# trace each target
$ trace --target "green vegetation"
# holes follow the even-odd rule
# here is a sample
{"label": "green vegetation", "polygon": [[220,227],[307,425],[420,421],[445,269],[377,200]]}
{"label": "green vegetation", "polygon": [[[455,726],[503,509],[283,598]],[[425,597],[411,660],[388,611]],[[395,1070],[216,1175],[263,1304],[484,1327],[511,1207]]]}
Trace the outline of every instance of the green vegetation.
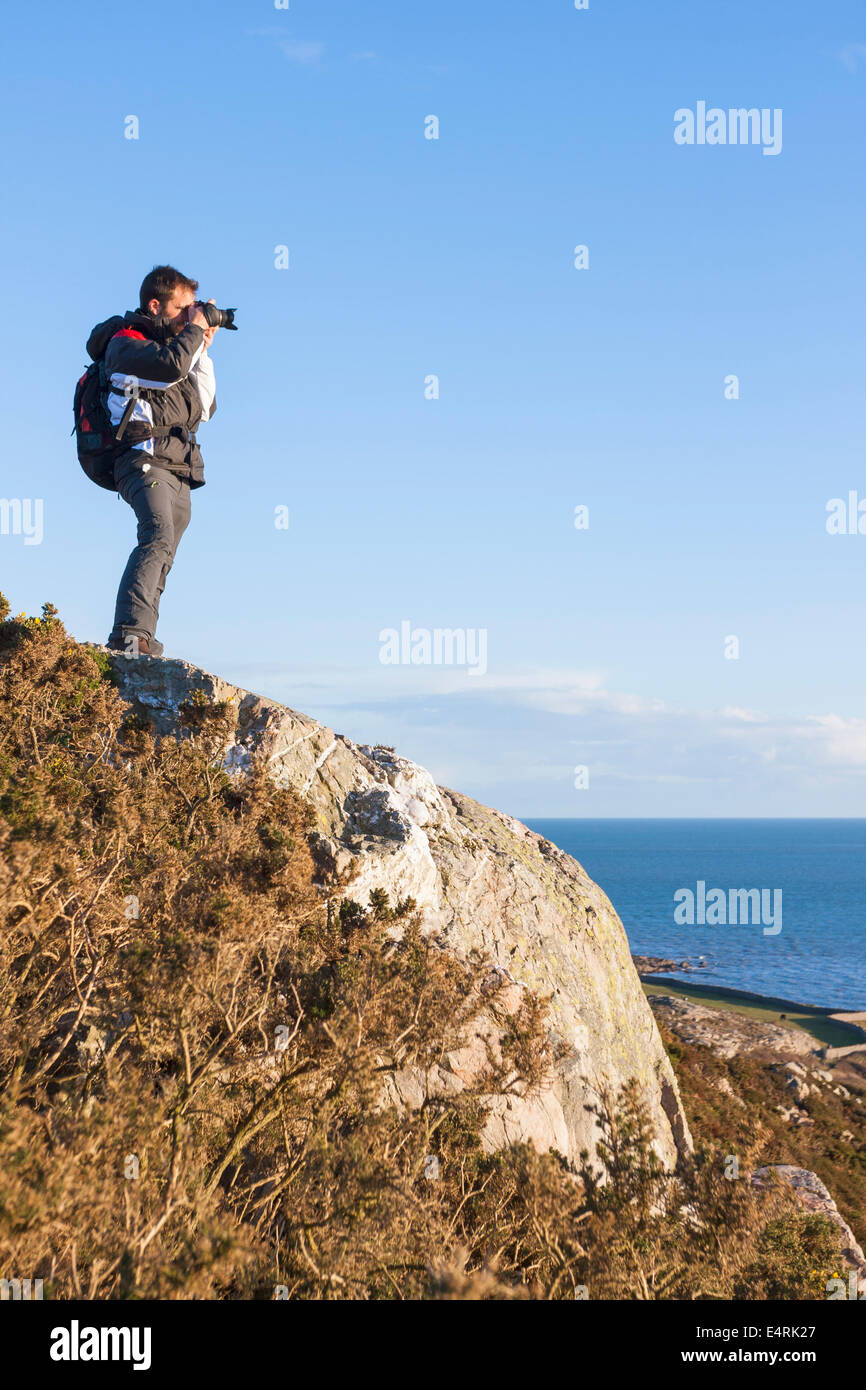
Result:
{"label": "green vegetation", "polygon": [[[159,739],[121,703],[105,662],[69,638],[53,609],[13,620],[0,604],[0,1275],[44,1278],[47,1298],[273,1298],[278,1288],[302,1299],[515,1299],[608,1298],[687,1299],[766,1296],[823,1297],[813,1271],[833,1250],[828,1223],[804,1222],[788,1196],[724,1178],[733,1129],[717,1112],[697,1158],[675,1177],[660,1170],[637,1086],[597,1098],[600,1149],[571,1170],[561,1157],[521,1146],[490,1155],[483,1142],[487,1100],[538,1086],[552,1064],[542,1001],[528,994],[518,1013],[496,1007],[501,981],[483,958],[461,959],[421,931],[411,900],[392,905],[383,893],[362,906],[315,874],[307,806],[256,769],[231,778],[218,765],[227,711],[196,699],[182,712],[183,739]],[[480,1015],[497,1021],[499,1042],[463,1089],[435,1084],[438,1069]],[[413,1109],[394,1100],[400,1078],[420,1083]],[[741,1164],[746,1172],[756,1147],[743,1139]]]}
{"label": "green vegetation", "polygon": [[758,1021],[775,1023],[807,1032],[818,1040],[823,1046],[842,1047],[852,1045],[860,1040],[860,1034],[833,1020],[826,1010],[790,1007],[784,1010],[738,998],[723,989],[675,982],[661,984],[645,979],[641,982],[647,995],[672,995],[695,1003],[744,1015]]}
{"label": "green vegetation", "polygon": [[738,1156],[753,1154],[752,1166],[788,1164],[814,1171],[828,1188],[861,1244],[866,1244],[866,1061],[856,1058],[849,1063],[845,1085],[850,1097],[838,1097],[830,1087],[819,1086],[819,1093],[798,1104],[812,1123],[799,1125],[787,1121],[777,1107],[791,1108],[795,1103],[786,1084],[789,1074],[778,1066],[745,1055],[723,1060],[707,1047],[690,1045],[673,1036],[660,1020],[659,1027],[675,1069],[690,1127],[703,1141]]}

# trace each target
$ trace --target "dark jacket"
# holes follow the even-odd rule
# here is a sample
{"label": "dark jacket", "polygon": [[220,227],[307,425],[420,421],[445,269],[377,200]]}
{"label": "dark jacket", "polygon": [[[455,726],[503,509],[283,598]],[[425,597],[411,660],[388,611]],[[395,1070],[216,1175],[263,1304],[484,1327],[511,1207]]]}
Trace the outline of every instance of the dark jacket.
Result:
{"label": "dark jacket", "polygon": [[[190,323],[174,336],[166,321],[138,311],[130,311],[123,317],[115,316],[94,328],[86,347],[93,361],[103,358],[110,386],[107,402],[112,424],[118,425],[131,395],[137,396],[130,420],[136,426],[132,436],[138,440],[120,456],[115,466],[116,480],[146,463],[168,469],[194,488],[204,485],[202,457],[194,434],[200,422],[211,419],[216,408],[213,368],[204,346],[204,332],[200,326]],[[149,427],[155,430],[154,438],[137,439]]]}

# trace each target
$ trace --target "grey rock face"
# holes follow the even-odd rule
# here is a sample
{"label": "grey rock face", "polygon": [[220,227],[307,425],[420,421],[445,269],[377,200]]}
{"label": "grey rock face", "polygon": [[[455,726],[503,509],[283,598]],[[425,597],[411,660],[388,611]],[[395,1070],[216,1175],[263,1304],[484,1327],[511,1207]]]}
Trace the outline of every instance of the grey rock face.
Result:
{"label": "grey rock face", "polygon": [[[441,932],[455,951],[484,950],[516,983],[550,997],[551,1029],[568,1053],[546,1091],[535,1097],[513,1097],[492,1111],[488,1136],[491,1146],[524,1137],[542,1148],[555,1147],[574,1160],[583,1148],[595,1149],[596,1123],[587,1110],[605,1087],[613,1091],[635,1076],[654,1122],[658,1155],[669,1168],[692,1145],[674,1075],[632,962],[624,929],[611,904],[576,861],[514,819],[436,785],[428,772],[384,747],[359,746],[293,710],[233,686],[185,662],[110,654],[121,697],[149,717],[159,733],[178,734],[178,707],[197,691],[237,711],[222,757],[228,770],[243,771],[261,757],[277,783],[293,788],[312,803],[317,821],[315,852],[329,866],[354,872],[347,894],[366,906],[372,889],[385,888],[393,902],[411,895],[430,929]],[[451,1084],[460,1084],[459,1060],[451,1065]],[[412,1077],[401,1083],[411,1104]]]}
{"label": "grey rock face", "polygon": [[838,1210],[835,1202],[826,1186],[814,1172],[791,1165],[770,1165],[755,1170],[751,1176],[751,1181],[756,1187],[765,1188],[775,1180],[790,1185],[800,1206],[807,1212],[824,1215],[839,1231],[841,1238],[842,1254],[849,1267],[857,1271],[860,1290],[866,1294],[866,1258],[851,1229]]}

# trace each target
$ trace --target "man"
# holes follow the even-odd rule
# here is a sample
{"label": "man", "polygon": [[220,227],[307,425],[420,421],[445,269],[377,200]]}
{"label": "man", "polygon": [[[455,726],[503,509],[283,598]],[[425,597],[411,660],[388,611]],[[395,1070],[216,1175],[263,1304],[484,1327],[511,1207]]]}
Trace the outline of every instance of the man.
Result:
{"label": "man", "polygon": [[115,460],[114,477],[120,496],[133,508],[137,519],[137,545],[130,555],[119,587],[109,647],[135,654],[162,656],[163,646],[155,637],[160,599],[180,541],[190,519],[190,490],[204,485],[203,462],[196,439],[197,425],[213,416],[216,406],[213,367],[207,351],[218,329],[210,328],[203,313],[194,305],[198,283],[170,266],[156,266],[141,284],[139,309],[95,327],[86,346],[93,360],[103,358],[109,387],[107,402],[111,423],[117,428],[126,417],[124,437],[133,441]]}

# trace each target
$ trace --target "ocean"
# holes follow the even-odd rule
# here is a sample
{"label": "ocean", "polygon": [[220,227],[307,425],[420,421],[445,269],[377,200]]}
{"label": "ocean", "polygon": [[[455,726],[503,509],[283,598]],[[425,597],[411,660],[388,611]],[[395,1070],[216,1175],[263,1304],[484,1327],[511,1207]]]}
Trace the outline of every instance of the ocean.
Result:
{"label": "ocean", "polygon": [[[866,819],[545,819],[532,819],[526,824],[575,858],[607,894],[622,919],[633,954],[670,957],[696,965],[703,955],[707,969],[666,972],[690,982],[738,988],[806,1004],[849,1010],[866,1010]],[[743,899],[731,898],[731,889],[763,889],[763,899],[752,898],[748,923],[729,921],[732,903],[741,919]],[[725,924],[713,924],[712,909],[700,905],[714,901]]]}

